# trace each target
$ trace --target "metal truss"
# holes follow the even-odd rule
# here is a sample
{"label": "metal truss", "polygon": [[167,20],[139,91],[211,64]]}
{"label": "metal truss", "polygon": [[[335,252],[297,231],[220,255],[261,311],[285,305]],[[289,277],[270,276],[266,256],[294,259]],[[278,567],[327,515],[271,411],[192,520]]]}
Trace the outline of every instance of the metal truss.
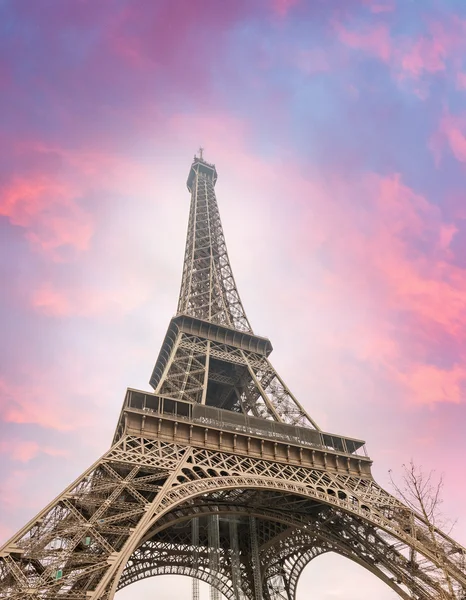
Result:
{"label": "metal truss", "polygon": [[187,333],[179,326],[176,333],[176,338],[167,361],[163,376],[155,387],[156,393],[167,397],[195,403],[205,404],[262,418],[299,426],[306,426],[319,429],[287,387],[266,356],[257,352],[247,351],[229,344],[217,342]]}
{"label": "metal truss", "polygon": [[252,332],[238,293],[229,260],[214,188],[217,175],[215,166],[195,158],[188,181],[188,186],[191,192],[191,201],[182,281],[177,314],[185,314],[242,331]]}
{"label": "metal truss", "polygon": [[[365,442],[322,432],[292,394],[268,360],[272,347],[268,340],[252,334],[231,271],[214,191],[216,169],[201,158],[195,158],[188,179],[191,203],[184,267],[177,317],[172,318],[151,378],[154,394],[128,389],[111,449],[0,549],[0,600],[112,600],[117,590],[143,578],[166,574],[186,575],[210,584],[214,600],[222,594],[229,600],[295,600],[300,573],[311,560],[323,552],[335,552],[367,568],[406,600],[464,600],[466,587],[465,549],[382,489],[371,477],[371,462],[363,450]],[[193,600],[198,600],[199,586],[193,583]]]}
{"label": "metal truss", "polygon": [[[18,600],[38,598],[111,599],[118,587],[147,576],[168,572],[191,573],[217,587],[223,594],[233,598],[231,546],[228,527],[220,530],[219,549],[221,556],[213,569],[209,557],[209,543],[201,526],[197,555],[192,544],[192,529],[188,520],[214,514],[229,518],[245,512],[248,516],[243,534],[239,533],[242,592],[247,598],[258,598],[253,566],[255,549],[249,526],[251,515],[257,519],[256,535],[264,597],[272,597],[280,577],[290,599],[294,599],[297,578],[316,548],[338,552],[368,568],[406,599],[411,592],[422,598],[434,599],[443,586],[442,569],[446,569],[455,583],[455,595],[446,597],[461,599],[466,583],[464,560],[466,550],[440,532],[436,532],[443,555],[439,557],[430,543],[423,520],[383,490],[371,479],[179,444],[130,437],[120,441],[95,465],[11,540],[1,552],[0,597]],[[184,519],[188,521],[187,528],[177,527]],[[410,557],[409,550],[415,551],[415,563]]]}

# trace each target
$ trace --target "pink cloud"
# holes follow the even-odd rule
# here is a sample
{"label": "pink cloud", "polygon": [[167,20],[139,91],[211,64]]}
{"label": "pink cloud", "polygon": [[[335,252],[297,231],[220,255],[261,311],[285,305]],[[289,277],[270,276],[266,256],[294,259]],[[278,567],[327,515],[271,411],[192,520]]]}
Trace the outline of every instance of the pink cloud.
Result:
{"label": "pink cloud", "polygon": [[445,71],[450,68],[459,73],[466,47],[466,22],[454,16],[442,20],[428,22],[428,33],[413,39],[407,38],[395,38],[392,42],[401,48],[395,56],[394,68],[399,70],[403,76],[418,79],[426,73],[432,74]]}
{"label": "pink cloud", "polygon": [[[351,28],[341,23],[334,24],[340,42],[351,48],[361,50],[389,65],[395,79],[401,82],[406,79],[418,82],[412,91],[422,98],[428,97],[428,87],[420,85],[419,81],[427,74],[434,74],[446,71],[450,66],[457,74],[457,84],[460,88],[462,84],[461,68],[462,58],[466,49],[466,22],[456,17],[450,17],[440,21],[430,21],[427,26],[427,33],[413,38],[400,35],[393,35],[386,24],[377,24],[370,26]],[[387,12],[377,9],[373,12]]]}
{"label": "pink cloud", "polygon": [[446,137],[452,152],[456,159],[460,162],[466,163],[466,118],[456,118],[447,116],[442,119],[440,130],[441,129]]}
{"label": "pink cloud", "polygon": [[154,184],[154,175],[147,167],[121,155],[84,149],[73,150],[37,141],[14,142],[12,148],[18,163],[15,174],[6,179],[0,187],[0,215],[7,217],[12,225],[21,228],[34,250],[60,262],[67,256],[66,249],[72,249],[73,257],[89,250],[95,229],[95,221],[98,216],[98,211],[85,207],[85,199],[98,192],[102,200],[98,207],[104,206],[104,200],[124,194],[128,194],[147,197]]}
{"label": "pink cloud", "polygon": [[[175,98],[179,95],[192,98],[190,101],[211,99],[214,92],[209,71],[204,68],[206,64],[218,61],[225,68],[222,58],[228,51],[228,44],[224,43],[224,32],[234,28],[236,24],[251,16],[268,16],[272,13],[284,17],[296,0],[271,0],[259,6],[255,3],[245,2],[222,3],[221,9],[215,0],[206,0],[201,14],[192,2],[184,0],[178,3],[168,2],[153,4],[127,3],[120,10],[106,11],[103,29],[105,33],[97,47],[98,51],[89,58],[81,75],[99,90],[101,86],[101,73],[106,73],[116,94],[121,98],[123,94],[129,96],[131,104],[150,106],[153,110],[155,105],[164,113],[162,103],[154,103],[152,85],[164,90],[164,96]],[[174,27],[178,33],[177,37],[171,33]],[[135,97],[132,90],[138,90],[139,97]],[[122,81],[127,89],[122,93]]]}
{"label": "pink cloud", "polygon": [[121,315],[138,307],[147,299],[149,286],[141,280],[123,288],[115,284],[110,288],[99,288],[94,285],[87,287],[76,286],[60,287],[56,284],[48,283],[41,284],[38,288],[31,291],[31,305],[33,309],[45,315],[54,317],[91,316],[110,316]]}
{"label": "pink cloud", "polygon": [[0,215],[7,217],[12,224],[26,230],[26,237],[33,245],[41,251],[54,255],[60,247],[68,245],[79,251],[87,250],[93,231],[91,216],[76,203],[77,190],[67,182],[45,175],[36,176],[20,176],[14,177],[0,188]]}
{"label": "pink cloud", "polygon": [[[444,223],[439,208],[403,184],[398,175],[387,178],[370,177],[366,194],[373,198],[377,209],[372,225],[374,233],[359,240],[370,257],[369,263],[378,279],[383,281],[387,295],[385,300],[389,308],[401,307],[432,323],[437,323],[450,333],[457,335],[466,324],[464,312],[466,305],[466,275],[462,269],[450,263],[450,244],[457,230],[453,223]],[[428,256],[415,251],[416,244],[428,239],[431,249]]]}
{"label": "pink cloud", "polygon": [[407,74],[415,78],[419,77],[424,71],[431,73],[445,70],[446,66],[447,53],[447,49],[441,39],[433,37],[422,37],[416,40],[406,52],[400,56],[400,68],[405,75]]}
{"label": "pink cloud", "polygon": [[[0,379],[0,417],[5,423],[34,424],[60,431],[69,431],[77,429],[89,423],[90,416],[82,412],[78,406],[74,407],[67,403],[61,401],[62,392],[57,385],[53,386],[53,375],[50,384],[45,381],[38,371],[34,370],[34,376],[30,373],[30,383],[22,384],[11,384],[4,379]],[[58,376],[55,381],[59,381]]]}
{"label": "pink cloud", "polygon": [[398,380],[404,384],[409,391],[411,402],[427,405],[433,405],[440,401],[449,402],[457,404],[464,402],[464,385],[466,382],[466,368],[459,365],[443,369],[433,365],[423,364],[412,365],[404,374],[401,370],[396,373]]}
{"label": "pink cloud", "polygon": [[[324,183],[315,177],[312,186],[300,182],[292,193],[295,197],[312,198],[312,224],[319,223],[319,230],[312,233],[313,241],[309,241],[310,226],[305,217],[301,218],[302,234],[298,235],[297,253],[311,256],[320,250],[313,249],[316,242],[323,248],[331,248],[330,268],[324,283],[313,283],[323,289],[321,300],[315,291],[309,301],[318,314],[333,314],[334,323],[328,324],[329,330],[318,338],[320,344],[349,352],[377,372],[383,378],[399,387],[399,397],[409,404],[430,405],[439,402],[457,403],[462,400],[461,386],[466,379],[466,366],[431,364],[430,353],[441,336],[462,337],[466,328],[466,272],[451,262],[452,255],[450,245],[458,230],[453,223],[444,222],[440,209],[405,184],[399,175],[384,177],[367,173],[363,177],[346,180],[334,176]],[[346,314],[342,312],[341,298],[345,298]]]}
{"label": "pink cloud", "polygon": [[466,162],[466,114],[452,115],[447,112],[443,116],[440,121],[438,129],[431,138],[429,145],[438,166],[440,161],[446,144],[457,161],[464,163]]}
{"label": "pink cloud", "polygon": [[341,42],[351,48],[364,51],[380,59],[384,62],[388,62],[392,54],[392,49],[389,28],[384,24],[379,24],[372,27],[368,26],[361,30],[348,29],[341,23],[335,21],[334,27]]}
{"label": "pink cloud", "polygon": [[49,286],[42,285],[39,289],[33,291],[32,298],[32,306],[37,310],[46,314],[60,317],[69,315],[74,311],[71,311],[70,299],[64,294],[62,290],[57,290],[53,289]]}
{"label": "pink cloud", "polygon": [[9,455],[13,460],[24,463],[28,462],[40,454],[45,454],[51,457],[67,456],[68,452],[65,448],[56,448],[41,444],[33,440],[11,439],[0,441],[0,454]]}
{"label": "pink cloud", "polygon": [[274,13],[281,18],[286,17],[289,11],[301,1],[299,0],[272,0],[272,8]]}

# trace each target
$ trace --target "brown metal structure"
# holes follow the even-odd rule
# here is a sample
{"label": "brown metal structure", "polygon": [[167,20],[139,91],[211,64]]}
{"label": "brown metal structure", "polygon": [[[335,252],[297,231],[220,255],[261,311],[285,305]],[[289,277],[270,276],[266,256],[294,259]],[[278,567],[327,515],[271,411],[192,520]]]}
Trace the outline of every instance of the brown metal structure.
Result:
{"label": "brown metal structure", "polygon": [[306,564],[322,552],[336,552],[358,563],[380,578],[403,598],[463,600],[466,588],[465,549],[382,489],[371,476],[371,463],[362,441],[323,432],[302,407],[270,363],[271,342],[253,333],[236,287],[227,252],[214,189],[217,176],[215,166],[206,162],[201,155],[193,161],[188,178],[191,201],[185,259],[177,314],[171,321],[151,377],[154,393],[128,389],[110,450],[0,549],[0,598],[15,600],[112,600],[117,590],[143,578],[164,574],[187,575],[211,584],[213,600],[222,594],[230,600],[295,600],[298,579]]}

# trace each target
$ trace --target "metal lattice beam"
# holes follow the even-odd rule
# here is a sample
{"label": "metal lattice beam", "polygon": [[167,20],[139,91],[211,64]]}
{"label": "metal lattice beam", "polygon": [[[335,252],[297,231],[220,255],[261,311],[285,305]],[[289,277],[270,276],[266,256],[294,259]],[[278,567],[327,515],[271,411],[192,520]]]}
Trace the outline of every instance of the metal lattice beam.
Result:
{"label": "metal lattice beam", "polygon": [[[296,527],[312,523],[328,536],[331,527],[333,549],[347,556],[352,546],[352,556],[368,564],[369,549],[379,563],[384,556],[389,563],[399,565],[401,580],[412,589],[435,590],[441,583],[441,571],[424,534],[425,525],[417,514],[409,514],[415,530],[406,531],[407,508],[385,492],[370,479],[358,478],[251,457],[243,457],[218,451],[146,440],[126,439],[115,446],[99,462],[3,549],[0,598],[28,598],[28,590],[40,590],[42,594],[66,594],[71,599],[102,598],[116,587],[122,571],[146,534],[173,510],[196,501],[208,509],[218,498],[240,507],[244,503],[274,510],[282,521]],[[440,532],[436,532],[445,550],[444,563],[456,584],[459,598],[466,583],[463,563],[466,550]],[[400,548],[414,548],[421,558],[410,576],[404,553],[395,551],[397,543]],[[261,548],[277,529],[268,524],[257,529]],[[231,565],[224,577],[231,582]],[[248,582],[248,572],[246,567],[241,578]],[[327,507],[327,512],[317,511],[316,506]],[[160,467],[171,463],[171,467],[162,472]],[[182,543],[172,536],[173,545]],[[251,557],[251,547],[243,552]],[[208,465],[210,473],[202,469]],[[279,555],[276,547],[272,554]],[[435,597],[424,593],[425,598]]]}

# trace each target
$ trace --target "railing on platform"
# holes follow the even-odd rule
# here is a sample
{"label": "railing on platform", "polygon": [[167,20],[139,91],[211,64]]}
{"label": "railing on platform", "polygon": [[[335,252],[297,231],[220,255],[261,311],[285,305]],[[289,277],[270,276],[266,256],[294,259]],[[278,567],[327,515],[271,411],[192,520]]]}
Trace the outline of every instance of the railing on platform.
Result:
{"label": "railing on platform", "polygon": [[125,400],[125,407],[183,420],[225,430],[261,437],[273,440],[333,451],[340,453],[368,458],[364,441],[340,436],[308,428],[300,427],[218,408],[169,398],[128,388]]}

